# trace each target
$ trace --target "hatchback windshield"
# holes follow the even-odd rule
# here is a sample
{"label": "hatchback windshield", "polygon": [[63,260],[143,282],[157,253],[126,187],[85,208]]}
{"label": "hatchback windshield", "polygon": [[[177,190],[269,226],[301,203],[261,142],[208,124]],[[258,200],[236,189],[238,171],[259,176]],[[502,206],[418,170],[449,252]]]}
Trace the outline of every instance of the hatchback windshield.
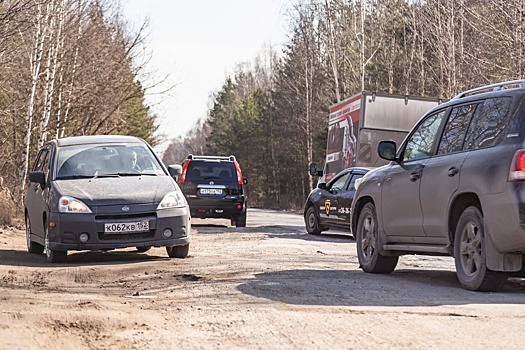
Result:
{"label": "hatchback windshield", "polygon": [[160,175],[164,174],[164,171],[156,158],[149,149],[142,145],[111,144],[103,145],[84,144],[80,145],[62,147],[58,150],[57,165],[57,179],[91,177],[109,175]]}

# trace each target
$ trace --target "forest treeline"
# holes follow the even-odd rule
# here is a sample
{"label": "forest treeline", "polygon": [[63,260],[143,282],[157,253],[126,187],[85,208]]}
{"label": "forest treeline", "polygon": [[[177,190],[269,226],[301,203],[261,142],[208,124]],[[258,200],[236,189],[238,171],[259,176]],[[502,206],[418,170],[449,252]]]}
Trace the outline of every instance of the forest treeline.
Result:
{"label": "forest treeline", "polygon": [[144,100],[146,87],[141,84],[139,77],[143,76],[145,61],[143,57],[144,43],[144,29],[147,22],[133,34],[122,16],[118,1],[104,0],[2,0],[0,5],[0,152],[2,161],[0,165],[1,213],[0,221],[7,221],[13,208],[21,208],[24,189],[27,185],[27,175],[39,148],[46,140],[70,136],[97,134],[129,134],[141,137],[153,144],[157,142],[156,116],[151,113]]}
{"label": "forest treeline", "polygon": [[[323,163],[329,106],[362,90],[408,95],[449,98],[458,92],[479,85],[523,77],[525,40],[524,5],[522,0],[291,0],[287,8],[289,28],[286,48],[281,52],[268,49],[252,62],[240,64],[213,95],[208,115],[183,137],[173,140],[163,155],[166,163],[180,163],[187,154],[236,155],[248,180],[249,205],[276,208],[300,208],[314,182],[307,172],[309,162]],[[145,37],[146,24],[132,31],[122,14],[119,0],[2,0],[0,7],[0,222],[15,208],[21,208],[29,170],[39,146],[52,138],[96,134],[127,134],[142,137],[153,145],[159,143],[157,118],[144,100],[149,87],[144,84],[147,44]]]}
{"label": "forest treeline", "polygon": [[287,47],[280,53],[269,50],[250,63],[240,65],[214,94],[208,116],[184,136],[173,140],[163,155],[166,163],[179,163],[188,154],[237,155],[248,181],[249,205],[282,209],[301,208],[314,182],[308,174],[309,162],[324,163],[329,106],[363,90],[403,95],[450,98],[459,92],[476,86],[523,78],[525,65],[525,2],[520,0],[304,0],[291,3],[288,11],[290,26]]}

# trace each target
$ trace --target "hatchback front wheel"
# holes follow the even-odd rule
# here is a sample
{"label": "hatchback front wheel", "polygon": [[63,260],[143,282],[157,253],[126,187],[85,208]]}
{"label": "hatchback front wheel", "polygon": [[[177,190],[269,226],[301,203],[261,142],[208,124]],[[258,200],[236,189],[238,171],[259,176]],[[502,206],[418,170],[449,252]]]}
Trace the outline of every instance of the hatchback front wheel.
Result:
{"label": "hatchback front wheel", "polygon": [[49,235],[47,223],[44,223],[45,231],[45,249],[47,260],[48,262],[53,263],[60,263],[65,261],[67,256],[67,251],[62,251],[52,250],[49,245]]}
{"label": "hatchback front wheel", "polygon": [[178,246],[166,247],[166,250],[170,258],[178,258],[182,259],[187,257],[189,252],[189,242],[188,244],[180,246]]}

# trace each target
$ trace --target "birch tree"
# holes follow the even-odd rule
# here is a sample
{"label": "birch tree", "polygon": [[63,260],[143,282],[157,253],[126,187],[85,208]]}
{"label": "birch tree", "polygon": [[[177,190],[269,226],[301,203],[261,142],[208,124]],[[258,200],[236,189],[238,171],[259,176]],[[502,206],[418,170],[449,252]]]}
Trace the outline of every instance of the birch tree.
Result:
{"label": "birch tree", "polygon": [[53,1],[49,0],[47,2],[39,3],[36,5],[37,11],[34,20],[35,33],[34,36],[34,42],[29,64],[31,74],[30,93],[27,107],[25,127],[25,133],[23,145],[23,162],[19,178],[21,182],[21,194],[25,190],[26,176],[28,172],[32,130],[37,90],[43,57],[49,31],[52,5]]}

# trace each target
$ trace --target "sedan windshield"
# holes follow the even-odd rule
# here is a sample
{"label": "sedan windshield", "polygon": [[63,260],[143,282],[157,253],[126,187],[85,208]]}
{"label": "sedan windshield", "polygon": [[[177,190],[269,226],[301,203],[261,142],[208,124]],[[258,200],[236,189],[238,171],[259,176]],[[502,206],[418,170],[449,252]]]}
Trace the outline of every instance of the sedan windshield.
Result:
{"label": "sedan windshield", "polygon": [[88,144],[63,147],[59,148],[58,153],[56,179],[72,179],[114,176],[165,175],[164,171],[156,158],[148,148],[142,145],[132,144],[108,144],[100,145]]}

